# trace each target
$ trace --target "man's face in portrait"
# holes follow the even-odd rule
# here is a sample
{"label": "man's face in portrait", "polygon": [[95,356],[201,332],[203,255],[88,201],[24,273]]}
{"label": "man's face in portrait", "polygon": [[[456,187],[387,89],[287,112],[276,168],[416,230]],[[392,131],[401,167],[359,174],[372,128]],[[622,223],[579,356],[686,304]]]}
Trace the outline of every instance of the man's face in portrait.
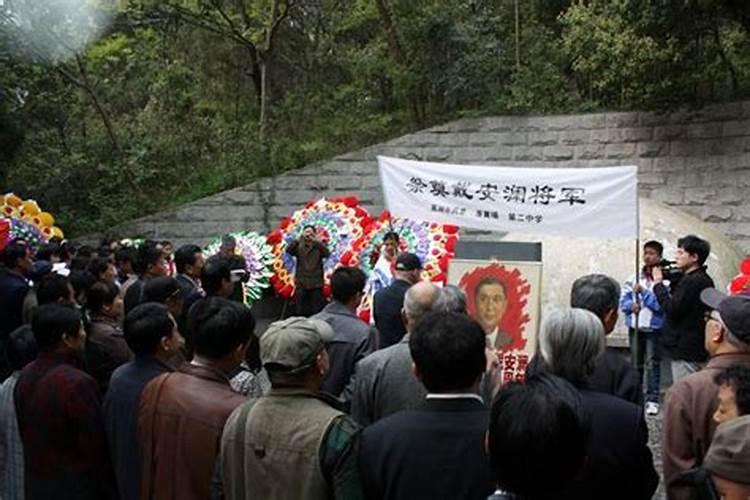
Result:
{"label": "man's face in portrait", "polygon": [[498,326],[505,312],[507,305],[507,299],[505,291],[502,285],[498,283],[483,283],[477,288],[475,296],[476,310],[476,318],[483,328],[486,334],[491,334]]}

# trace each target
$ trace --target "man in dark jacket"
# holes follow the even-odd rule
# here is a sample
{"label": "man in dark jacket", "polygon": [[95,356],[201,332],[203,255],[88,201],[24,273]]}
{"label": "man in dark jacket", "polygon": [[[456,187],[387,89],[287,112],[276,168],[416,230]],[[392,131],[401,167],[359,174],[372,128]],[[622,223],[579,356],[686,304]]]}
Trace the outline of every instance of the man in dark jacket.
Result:
{"label": "man in dark jacket", "polygon": [[31,250],[23,240],[17,240],[7,245],[1,253],[3,266],[0,266],[0,380],[4,379],[10,372],[4,353],[8,335],[23,324],[23,309],[24,301],[31,287],[25,276],[32,268]]}
{"label": "man in dark jacket", "polygon": [[420,280],[422,265],[418,257],[411,253],[404,253],[397,257],[394,274],[395,280],[387,287],[377,292],[374,297],[373,302],[374,321],[380,336],[378,349],[382,349],[399,342],[407,332],[402,317],[402,312],[405,293],[409,288]]}
{"label": "man in dark jacket", "polygon": [[189,244],[181,246],[175,253],[174,260],[177,273],[176,278],[182,288],[184,301],[183,306],[183,317],[186,316],[192,304],[204,296],[204,293],[200,285],[201,272],[205,263],[205,259],[200,246]]}
{"label": "man in dark jacket", "polygon": [[161,247],[153,241],[145,241],[138,249],[137,265],[138,279],[129,286],[123,296],[124,313],[126,314],[136,306],[144,301],[144,290],[146,281],[161,276],[167,276],[168,272],[168,266]]}
{"label": "man in dark jacket", "polygon": [[[586,387],[593,390],[609,394],[641,406],[643,401],[643,394],[638,374],[625,358],[613,350],[606,348],[603,355],[598,358],[594,369],[586,382]],[[612,332],[617,321],[620,290],[619,284],[610,277],[600,274],[590,274],[577,279],[573,284],[571,291],[571,307],[582,308],[594,313],[599,319],[606,335]],[[541,363],[541,356],[535,355],[527,369],[527,377],[544,369]]]}
{"label": "man in dark jacket", "polygon": [[25,494],[28,500],[66,499],[75,500],[104,500],[117,497],[106,438],[96,381],[82,370],[84,349],[86,337],[80,315],[73,307],[59,304],[48,304],[39,307],[34,314],[32,328],[40,351],[37,359],[22,370],[15,388],[15,401],[18,424],[24,450]]}
{"label": "man in dark jacket", "polygon": [[124,327],[125,340],[130,348],[135,354],[135,359],[114,371],[104,403],[104,414],[107,437],[115,471],[120,500],[139,500],[140,496],[141,461],[137,437],[137,417],[141,393],[148,382],[159,375],[173,371],[168,362],[179,350],[183,343],[174,319],[165,305],[148,302],[135,307],[125,318]]}
{"label": "man in dark jacket", "polygon": [[538,355],[547,372],[563,378],[577,387],[582,397],[583,405],[591,420],[591,434],[587,449],[587,461],[568,491],[561,494],[559,498],[625,500],[651,500],[659,481],[648,444],[648,432],[642,408],[632,403],[606,393],[590,389],[589,384],[593,372],[605,348],[605,336],[601,321],[589,311],[577,308],[548,312],[540,330]]}
{"label": "man in dark jacket", "polygon": [[324,306],[323,288],[324,282],[324,274],[323,267],[325,260],[330,256],[330,251],[316,235],[315,227],[308,225],[303,230],[302,236],[288,245],[286,252],[296,258],[295,283],[295,296],[297,315],[308,317],[319,312]]}
{"label": "man in dark jacket", "polygon": [[359,459],[365,494],[370,498],[387,500],[425,498],[486,499],[494,490],[494,481],[484,444],[489,414],[478,394],[480,380],[486,367],[484,330],[477,322],[463,314],[443,312],[426,315],[410,335],[409,345],[415,366],[415,374],[427,389],[428,393],[420,409],[399,412],[382,419],[363,431]]}
{"label": "man in dark jacket", "polygon": [[[574,283],[571,290],[571,307],[582,308],[591,311],[600,319],[606,336],[614,330],[618,317],[620,290],[619,284],[611,277],[601,274],[591,274],[577,279]],[[625,358],[611,348],[605,348],[605,352],[597,361],[594,371],[589,377],[587,384],[590,389],[613,395],[641,406],[643,402],[643,394],[638,373],[628,362]]]}
{"label": "man in dark jacket", "polygon": [[692,234],[678,240],[678,248],[675,255],[676,265],[684,274],[681,279],[671,279],[669,288],[663,284],[663,273],[661,268],[654,267],[653,276],[655,284],[653,289],[661,306],[666,311],[666,322],[662,336],[662,345],[672,361],[672,377],[674,381],[698,371],[703,367],[708,356],[704,346],[704,316],[708,309],[700,300],[700,294],[704,289],[713,287],[714,283],[706,271],[705,262],[710,253],[710,243]]}
{"label": "man in dark jacket", "polygon": [[233,277],[232,281],[233,285],[233,291],[229,299],[237,302],[244,303],[244,296],[243,281],[246,281],[247,271],[247,264],[245,259],[237,250],[237,242],[234,236],[228,234],[223,236],[218,255],[227,260],[230,266]]}
{"label": "man in dark jacket", "polygon": [[590,426],[589,417],[580,394],[572,384],[559,377],[544,372],[528,378],[525,382],[515,382],[503,385],[492,404],[487,440],[487,448],[494,475],[500,490],[488,500],[511,500],[519,498],[558,499],[568,498],[565,494],[585,466]]}

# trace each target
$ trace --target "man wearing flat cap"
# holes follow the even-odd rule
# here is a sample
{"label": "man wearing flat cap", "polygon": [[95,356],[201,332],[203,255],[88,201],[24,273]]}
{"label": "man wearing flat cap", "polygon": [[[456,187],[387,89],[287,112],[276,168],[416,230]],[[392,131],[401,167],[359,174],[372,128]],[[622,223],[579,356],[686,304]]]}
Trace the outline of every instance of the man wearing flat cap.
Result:
{"label": "man wearing flat cap", "polygon": [[700,299],[709,309],[705,317],[704,344],[710,358],[706,367],[698,372],[677,380],[666,394],[663,427],[663,472],[669,500],[690,498],[688,489],[675,484],[681,475],[688,470],[702,465],[716,428],[716,423],[712,417],[716,409],[718,390],[713,378],[729,366],[738,364],[750,367],[750,297],[728,296],[713,288],[707,288],[701,292]]}
{"label": "man wearing flat cap", "polygon": [[362,497],[353,439],[359,427],[350,417],[338,409],[336,400],[320,392],[321,384],[329,368],[329,360],[325,347],[335,336],[329,324],[321,320],[294,317],[273,323],[260,339],[260,357],[273,385],[268,395],[248,401],[231,414],[224,429],[221,448],[220,465],[224,494],[228,500],[242,500],[256,498],[301,499],[357,499]]}
{"label": "man wearing flat cap", "polygon": [[706,457],[704,467],[710,473],[719,497],[725,500],[745,500],[750,497],[750,415],[746,415],[721,424],[717,429]]}

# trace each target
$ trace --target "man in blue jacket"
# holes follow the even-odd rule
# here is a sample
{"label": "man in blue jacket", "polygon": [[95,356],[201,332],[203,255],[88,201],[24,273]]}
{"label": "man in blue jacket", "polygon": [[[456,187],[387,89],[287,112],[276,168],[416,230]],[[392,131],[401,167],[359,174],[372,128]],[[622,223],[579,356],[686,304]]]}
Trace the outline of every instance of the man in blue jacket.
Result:
{"label": "man in blue jacket", "polygon": [[[647,241],[643,247],[643,259],[644,265],[636,282],[634,276],[624,283],[620,301],[620,309],[625,315],[625,322],[629,329],[629,337],[632,363],[637,368],[642,385],[644,378],[644,356],[647,375],[645,411],[647,415],[658,415],[659,409],[660,368],[661,359],[659,349],[659,336],[665,321],[665,314],[653,290],[655,284],[652,271],[662,260],[663,248],[662,244],[656,241]],[[638,332],[635,336],[635,324],[638,324]]]}

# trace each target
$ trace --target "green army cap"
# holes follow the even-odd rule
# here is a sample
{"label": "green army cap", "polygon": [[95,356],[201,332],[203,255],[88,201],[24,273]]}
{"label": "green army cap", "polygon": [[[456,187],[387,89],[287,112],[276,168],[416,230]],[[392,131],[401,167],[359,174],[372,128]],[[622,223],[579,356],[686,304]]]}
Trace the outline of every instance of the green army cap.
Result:
{"label": "green army cap", "polygon": [[334,337],[334,333],[330,325],[326,321],[301,317],[293,317],[272,323],[260,339],[260,355],[263,366],[267,369],[273,371],[282,371],[286,373],[294,373],[310,367],[315,361],[316,357]]}

